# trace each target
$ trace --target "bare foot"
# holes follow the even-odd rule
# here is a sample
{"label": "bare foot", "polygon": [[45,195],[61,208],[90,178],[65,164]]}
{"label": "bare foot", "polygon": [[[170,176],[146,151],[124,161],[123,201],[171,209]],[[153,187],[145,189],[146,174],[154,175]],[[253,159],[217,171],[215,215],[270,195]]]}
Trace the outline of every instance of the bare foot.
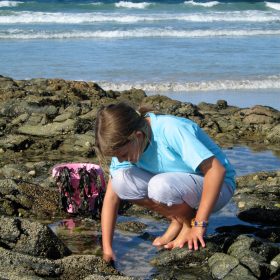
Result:
{"label": "bare foot", "polygon": [[182,228],[180,232],[176,238],[176,239],[168,243],[164,246],[164,248],[169,249],[178,248],[176,247],[182,248],[188,241],[188,236],[191,231],[191,227],[188,224],[184,223],[183,224]]}
{"label": "bare foot", "polygon": [[170,224],[168,228],[165,233],[161,236],[157,237],[153,242],[153,245],[156,246],[162,246],[167,244],[175,238],[177,237],[177,236],[180,232],[182,228],[182,224],[177,221],[176,219],[172,219]]}

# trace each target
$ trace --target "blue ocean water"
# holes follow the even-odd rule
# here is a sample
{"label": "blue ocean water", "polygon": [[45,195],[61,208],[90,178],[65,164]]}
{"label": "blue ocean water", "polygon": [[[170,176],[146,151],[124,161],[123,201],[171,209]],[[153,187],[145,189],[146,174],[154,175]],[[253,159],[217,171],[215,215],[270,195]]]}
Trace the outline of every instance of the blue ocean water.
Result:
{"label": "blue ocean water", "polygon": [[8,76],[18,79],[26,79],[39,77],[72,79],[98,82],[106,89],[124,90],[133,87],[143,88],[149,94],[164,94],[183,101],[215,101],[220,98],[227,99],[232,105],[247,106],[258,104],[268,105],[280,109],[280,5],[279,1],[238,1],[166,0],[132,1],[94,0],[65,1],[55,0],[50,1],[40,0],[6,1],[0,0],[0,75]]}

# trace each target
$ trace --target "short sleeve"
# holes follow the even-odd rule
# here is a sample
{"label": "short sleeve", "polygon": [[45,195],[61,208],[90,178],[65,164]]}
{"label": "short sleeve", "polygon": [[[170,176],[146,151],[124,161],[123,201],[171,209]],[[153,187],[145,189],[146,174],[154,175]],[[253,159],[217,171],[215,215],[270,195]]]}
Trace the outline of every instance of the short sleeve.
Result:
{"label": "short sleeve", "polygon": [[179,124],[165,127],[165,136],[168,148],[173,150],[185,163],[188,166],[196,173],[198,167],[204,160],[213,156],[214,155],[207,147],[203,142],[204,140],[200,132],[201,128],[194,123],[185,123],[181,122]]}
{"label": "short sleeve", "polygon": [[113,175],[114,171],[119,170],[117,169],[121,169],[128,168],[134,166],[133,164],[128,161],[119,162],[117,158],[116,157],[112,157],[111,163],[110,166],[110,174]]}

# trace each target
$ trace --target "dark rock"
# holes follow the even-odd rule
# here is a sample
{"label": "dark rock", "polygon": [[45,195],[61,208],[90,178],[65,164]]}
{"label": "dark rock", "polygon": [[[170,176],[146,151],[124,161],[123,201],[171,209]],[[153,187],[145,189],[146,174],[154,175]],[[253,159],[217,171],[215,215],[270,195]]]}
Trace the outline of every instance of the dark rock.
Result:
{"label": "dark rock", "polygon": [[243,220],[247,221],[251,221],[257,223],[276,225],[280,224],[278,217],[280,216],[280,203],[279,205],[280,197],[280,172],[279,171],[275,172],[262,172],[248,175],[237,178],[237,190],[234,196],[234,200],[235,200],[239,209],[238,217]]}
{"label": "dark rock", "polygon": [[49,228],[37,222],[31,222],[24,219],[11,218],[0,216],[0,242],[7,248],[11,249],[16,252],[27,254],[32,256],[43,257],[51,259],[56,259],[61,258],[70,254],[70,250],[63,244]]}
{"label": "dark rock", "polygon": [[229,106],[228,105],[226,100],[218,100],[216,104],[217,104],[217,108],[220,109],[225,109]]}
{"label": "dark rock", "polygon": [[12,278],[6,278],[9,279],[39,279],[34,276],[49,277],[57,277],[61,275],[63,271],[60,266],[53,261],[44,259],[37,257],[27,255],[22,253],[8,251],[0,247],[0,278],[2,273],[7,275],[10,277],[12,271]]}
{"label": "dark rock", "polygon": [[111,266],[106,263],[102,258],[90,255],[71,255],[55,262],[62,268],[64,272],[60,279],[65,280],[63,279],[72,280],[79,279],[83,279],[88,276],[96,273],[103,275],[109,275],[120,276],[121,274]]}
{"label": "dark rock", "polygon": [[117,223],[117,228],[121,230],[136,233],[142,233],[143,231],[143,230],[148,226],[143,223],[135,221],[133,222],[123,222]]}
{"label": "dark rock", "polygon": [[239,263],[238,259],[232,256],[222,253],[215,253],[214,255],[209,258],[208,263],[211,270],[212,275],[214,278],[215,279],[222,279],[227,275],[235,268],[237,267]]}

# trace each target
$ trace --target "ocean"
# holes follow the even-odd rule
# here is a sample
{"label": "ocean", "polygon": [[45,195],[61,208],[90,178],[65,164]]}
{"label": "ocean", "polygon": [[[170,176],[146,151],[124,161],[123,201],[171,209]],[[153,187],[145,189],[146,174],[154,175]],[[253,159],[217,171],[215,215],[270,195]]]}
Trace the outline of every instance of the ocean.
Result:
{"label": "ocean", "polygon": [[52,0],[6,1],[0,0],[0,75],[8,76],[16,79],[45,78],[60,78],[74,80],[95,81],[106,89],[123,90],[133,87],[144,89],[148,95],[162,94],[181,101],[197,103],[202,101],[215,102],[219,99],[226,99],[229,104],[244,107],[258,104],[270,106],[280,109],[280,1],[202,1],[198,0],[180,1],[165,0],[137,1],[101,1],[95,0],[64,1]]}

